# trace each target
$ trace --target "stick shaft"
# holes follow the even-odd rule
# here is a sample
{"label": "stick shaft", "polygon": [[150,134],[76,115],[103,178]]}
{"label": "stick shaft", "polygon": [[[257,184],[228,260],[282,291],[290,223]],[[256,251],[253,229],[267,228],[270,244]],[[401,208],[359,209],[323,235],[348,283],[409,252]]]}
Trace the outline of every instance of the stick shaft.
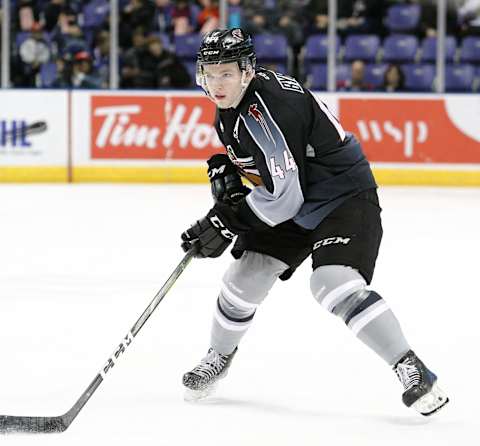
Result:
{"label": "stick shaft", "polygon": [[18,416],[0,415],[0,433],[16,433],[20,432],[31,433],[41,433],[62,432],[66,430],[103,381],[108,373],[114,366],[138,333],[174,284],[186,268],[196,253],[196,248],[195,246],[189,250],[162,287],[155,296],[129,332],[123,339],[112,355],[108,359],[104,366],[68,412],[60,416],[46,417]]}

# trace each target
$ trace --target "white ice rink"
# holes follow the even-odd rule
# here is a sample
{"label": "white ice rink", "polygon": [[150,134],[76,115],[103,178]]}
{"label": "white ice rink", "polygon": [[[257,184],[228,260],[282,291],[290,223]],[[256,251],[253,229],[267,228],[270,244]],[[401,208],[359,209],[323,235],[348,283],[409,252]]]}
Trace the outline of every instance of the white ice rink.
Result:
{"label": "white ice rink", "polygon": [[[217,295],[219,280],[231,257],[227,254],[216,260],[193,260],[124,355],[66,432],[47,436],[8,435],[0,438],[1,444],[30,445],[113,445],[198,446],[423,445],[480,445],[479,395],[480,345],[479,323],[480,189],[382,188],[384,238],[372,286],[386,299],[398,317],[411,346],[439,376],[439,384],[448,392],[452,402],[434,417],[423,418],[401,404],[402,387],[390,369],[351,334],[344,324],[319,306],[310,295],[308,260],[288,282],[279,282],[257,312],[253,326],[245,337],[227,378],[220,384],[216,397],[199,404],[184,403],[181,375],[196,364],[208,347],[211,316]],[[179,246],[179,233],[211,206],[208,186],[73,185],[1,185],[0,192],[0,414],[27,415],[59,415],[70,409],[184,255]]]}

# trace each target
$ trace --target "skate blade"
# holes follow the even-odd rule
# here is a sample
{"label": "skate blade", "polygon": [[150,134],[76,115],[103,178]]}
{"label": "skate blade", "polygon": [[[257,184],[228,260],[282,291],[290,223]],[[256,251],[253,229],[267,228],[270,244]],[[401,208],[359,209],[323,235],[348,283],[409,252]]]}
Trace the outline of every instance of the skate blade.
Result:
{"label": "skate blade", "polygon": [[218,384],[216,382],[203,389],[197,390],[190,389],[186,389],[184,396],[184,401],[189,402],[197,402],[205,399],[214,394],[217,388]]}
{"label": "skate blade", "polygon": [[432,387],[431,391],[412,404],[412,407],[420,413],[425,416],[431,415],[439,410],[445,406],[449,402],[449,398],[447,396],[440,388],[436,383]]}

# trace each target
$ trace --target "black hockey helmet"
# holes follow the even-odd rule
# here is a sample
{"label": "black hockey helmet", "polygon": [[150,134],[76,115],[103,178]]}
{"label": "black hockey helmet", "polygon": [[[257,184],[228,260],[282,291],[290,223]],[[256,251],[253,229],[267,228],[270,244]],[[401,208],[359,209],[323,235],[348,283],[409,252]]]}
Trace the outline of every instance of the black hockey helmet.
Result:
{"label": "black hockey helmet", "polygon": [[210,32],[205,35],[200,46],[197,56],[197,61],[198,65],[211,64],[217,64],[234,62],[238,62],[240,70],[244,70],[249,63],[254,68],[256,60],[256,57],[251,37],[240,28],[235,28],[230,30],[222,30],[218,29]]}

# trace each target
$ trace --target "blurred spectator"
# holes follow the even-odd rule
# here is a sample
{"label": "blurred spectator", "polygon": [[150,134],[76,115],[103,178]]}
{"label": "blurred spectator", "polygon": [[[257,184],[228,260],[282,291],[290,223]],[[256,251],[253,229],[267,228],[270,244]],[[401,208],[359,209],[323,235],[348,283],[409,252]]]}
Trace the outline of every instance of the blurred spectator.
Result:
{"label": "blurred spectator", "polygon": [[140,59],[147,50],[146,45],[147,40],[141,28],[139,28],[133,32],[132,38],[133,46],[125,51],[121,71],[120,88],[135,88],[136,84],[136,77],[140,74],[139,63]]}
{"label": "blurred spectator", "polygon": [[283,6],[278,9],[276,14],[272,16],[274,21],[271,27],[272,31],[276,33],[283,34],[286,38],[290,47],[297,53],[304,41],[303,31],[300,18],[298,14],[299,9],[296,9],[290,6]]}
{"label": "blurred spectator", "polygon": [[18,13],[18,17],[19,29],[22,31],[29,31],[38,19],[38,11],[36,7],[36,2],[33,0],[19,0],[17,8]]}
{"label": "blurred spectator", "polygon": [[267,18],[267,11],[263,8],[256,8],[246,12],[245,17],[244,31],[252,35],[268,32],[271,32],[271,27],[269,22]]}
{"label": "blurred spectator", "polygon": [[197,18],[198,31],[202,34],[205,34],[218,28],[219,28],[219,5],[218,0],[199,0],[199,2],[203,8],[200,11]]}
{"label": "blurred spectator", "polygon": [[49,0],[51,1],[44,6],[43,14],[45,22],[45,28],[47,32],[51,32],[57,25],[60,13],[65,13],[69,10],[66,1],[67,0]]}
{"label": "blurred spectator", "polygon": [[34,22],[32,26],[30,36],[20,45],[19,52],[19,62],[17,65],[17,72],[14,78],[14,85],[20,87],[36,87],[36,79],[40,69],[41,64],[48,62],[50,58],[51,52],[48,43],[47,43],[41,26],[38,22]]}
{"label": "blurred spectator", "polygon": [[164,49],[162,42],[157,36],[151,36],[146,39],[146,50],[139,50],[133,59],[126,63],[122,71],[122,85],[128,84],[132,88],[181,88],[190,86],[191,82],[190,76],[184,66],[174,54]]}
{"label": "blurred spectator", "polygon": [[159,32],[167,34],[171,34],[173,30],[173,25],[172,21],[173,17],[173,6],[171,0],[155,0],[155,7],[154,29]]}
{"label": "blurred spectator", "polygon": [[72,88],[95,89],[101,88],[102,86],[101,80],[97,72],[94,70],[92,60],[87,51],[81,51],[75,54],[71,60],[67,58],[57,60],[57,76],[52,85],[53,87],[62,88]]}
{"label": "blurred spectator", "polygon": [[341,91],[369,91],[373,90],[373,86],[365,82],[365,63],[360,60],[354,60],[351,65],[351,75],[350,79],[342,80],[337,83],[337,89]]}
{"label": "blurred spectator", "polygon": [[387,68],[385,72],[382,87],[382,91],[389,92],[398,92],[405,91],[405,76],[400,66],[394,64],[390,64]]}
{"label": "blurred spectator", "polygon": [[[421,10],[420,29],[421,37],[433,37],[437,35],[437,0],[412,0],[412,3],[421,3]],[[446,30],[448,35],[452,35],[457,34],[459,30],[458,25],[459,19],[458,8],[465,0],[447,0],[446,21]]]}
{"label": "blurred spectator", "polygon": [[305,38],[309,35],[323,33],[321,34],[327,33],[328,25],[328,0],[310,0],[307,5],[305,9],[306,20],[305,33]]}
{"label": "blurred spectator", "polygon": [[480,0],[465,0],[462,5],[458,11],[459,19],[461,26],[462,35],[480,35]]}
{"label": "blurred spectator", "polygon": [[174,7],[172,13],[173,31],[174,35],[182,35],[189,34],[195,31],[197,27],[197,19],[199,12],[199,6],[191,4],[188,0],[174,0]]}
{"label": "blurred spectator", "polygon": [[109,62],[110,40],[110,35],[109,31],[104,30],[97,33],[95,45],[93,52],[93,67],[96,71],[101,81],[102,88],[108,88],[109,82]]}
{"label": "blurred spectator", "polygon": [[384,0],[338,0],[338,19],[337,26],[339,33],[343,35],[363,33],[383,34],[383,26],[382,26],[384,14]]}
{"label": "blurred spectator", "polygon": [[145,33],[149,33],[153,31],[155,11],[155,5],[149,0],[130,0],[121,12],[120,23],[120,31],[119,38],[121,48],[129,48],[132,44],[131,36],[134,29],[141,27]]}

